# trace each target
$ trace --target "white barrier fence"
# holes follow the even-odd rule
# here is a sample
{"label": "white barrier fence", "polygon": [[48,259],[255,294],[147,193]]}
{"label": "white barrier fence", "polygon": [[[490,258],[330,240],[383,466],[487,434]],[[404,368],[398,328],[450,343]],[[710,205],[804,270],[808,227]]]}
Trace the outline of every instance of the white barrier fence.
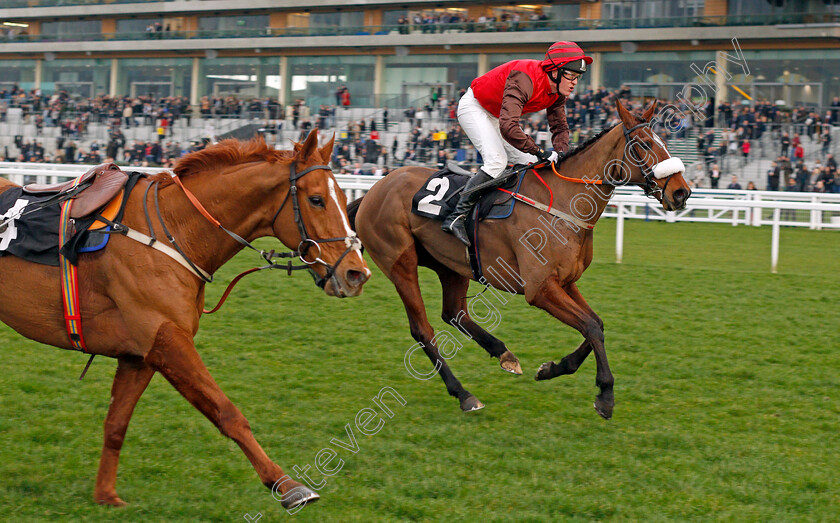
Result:
{"label": "white barrier fence", "polygon": [[[693,192],[686,209],[675,212],[664,211],[658,203],[644,196],[640,189],[633,187],[621,187],[616,190],[603,216],[617,219],[616,236],[616,262],[621,263],[623,256],[624,219],[640,219],[670,222],[691,222],[724,223],[733,225],[772,226],[771,257],[771,271],[776,272],[779,249],[779,230],[781,226],[808,227],[815,230],[830,229],[840,229],[840,194],[760,191],[698,189]],[[0,175],[17,184],[32,183],[58,183],[74,178],[87,171],[91,166],[70,164],[0,163]],[[362,196],[381,176],[335,175],[336,179],[350,201]],[[129,170],[157,173],[164,169],[133,167]]]}

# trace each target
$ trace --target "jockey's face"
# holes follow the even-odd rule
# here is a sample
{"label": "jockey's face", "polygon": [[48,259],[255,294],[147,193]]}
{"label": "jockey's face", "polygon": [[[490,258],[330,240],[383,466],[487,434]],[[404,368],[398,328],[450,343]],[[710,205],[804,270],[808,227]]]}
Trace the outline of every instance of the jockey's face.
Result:
{"label": "jockey's face", "polygon": [[[571,74],[560,74],[560,82],[558,86],[558,92],[562,95],[568,97],[573,91],[579,80],[579,75]],[[570,81],[570,77],[573,78]]]}
{"label": "jockey's face", "polygon": [[548,74],[553,83],[556,87],[558,93],[566,97],[570,96],[578,82],[580,74],[562,70],[555,70],[548,73]]}

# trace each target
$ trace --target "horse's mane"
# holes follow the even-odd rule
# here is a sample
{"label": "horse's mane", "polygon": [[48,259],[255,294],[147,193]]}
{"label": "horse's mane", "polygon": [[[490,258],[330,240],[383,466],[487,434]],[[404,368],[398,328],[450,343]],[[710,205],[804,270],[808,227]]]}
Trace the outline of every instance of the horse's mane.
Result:
{"label": "horse's mane", "polygon": [[602,137],[614,128],[617,125],[614,125],[607,128],[602,129],[598,134],[594,136],[589,138],[583,142],[578,144],[575,148],[571,150],[565,155],[564,159],[569,158],[581,152],[596,142]]}
{"label": "horse's mane", "polygon": [[[284,161],[290,161],[294,156],[294,151],[278,150],[268,146],[262,138],[257,138],[244,142],[233,139],[227,139],[201,150],[190,153],[178,159],[173,170],[175,174],[181,177],[189,176],[199,172],[210,170],[218,170],[225,167],[241,163],[261,161],[276,163]],[[159,179],[164,186],[170,177],[163,173],[156,175],[154,179]]]}
{"label": "horse's mane", "polygon": [[[622,124],[619,123],[603,129],[596,135],[579,144],[574,149],[569,151],[563,159],[571,157],[581,152],[591,145],[597,141],[604,135],[610,131],[615,127]],[[637,115],[633,115],[638,123],[643,123],[646,121]]]}

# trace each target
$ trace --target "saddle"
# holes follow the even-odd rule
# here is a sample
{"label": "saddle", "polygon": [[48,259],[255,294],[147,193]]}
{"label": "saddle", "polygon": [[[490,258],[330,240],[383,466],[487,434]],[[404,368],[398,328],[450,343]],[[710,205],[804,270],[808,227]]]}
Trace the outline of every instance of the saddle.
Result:
{"label": "saddle", "polygon": [[90,215],[116,198],[126,184],[129,176],[114,163],[98,165],[82,175],[80,180],[72,180],[56,184],[29,184],[22,187],[23,193],[39,196],[51,196],[73,191],[75,186],[78,191],[73,197],[74,201],[69,218],[81,218]]}

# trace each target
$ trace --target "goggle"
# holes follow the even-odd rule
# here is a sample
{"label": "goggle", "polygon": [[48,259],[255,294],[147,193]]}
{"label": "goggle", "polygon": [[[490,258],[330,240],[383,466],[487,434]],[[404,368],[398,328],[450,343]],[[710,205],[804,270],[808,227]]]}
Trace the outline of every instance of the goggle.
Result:
{"label": "goggle", "polygon": [[582,75],[582,73],[570,72],[572,71],[565,70],[561,70],[560,73],[563,77],[569,81],[574,81],[579,79]]}

